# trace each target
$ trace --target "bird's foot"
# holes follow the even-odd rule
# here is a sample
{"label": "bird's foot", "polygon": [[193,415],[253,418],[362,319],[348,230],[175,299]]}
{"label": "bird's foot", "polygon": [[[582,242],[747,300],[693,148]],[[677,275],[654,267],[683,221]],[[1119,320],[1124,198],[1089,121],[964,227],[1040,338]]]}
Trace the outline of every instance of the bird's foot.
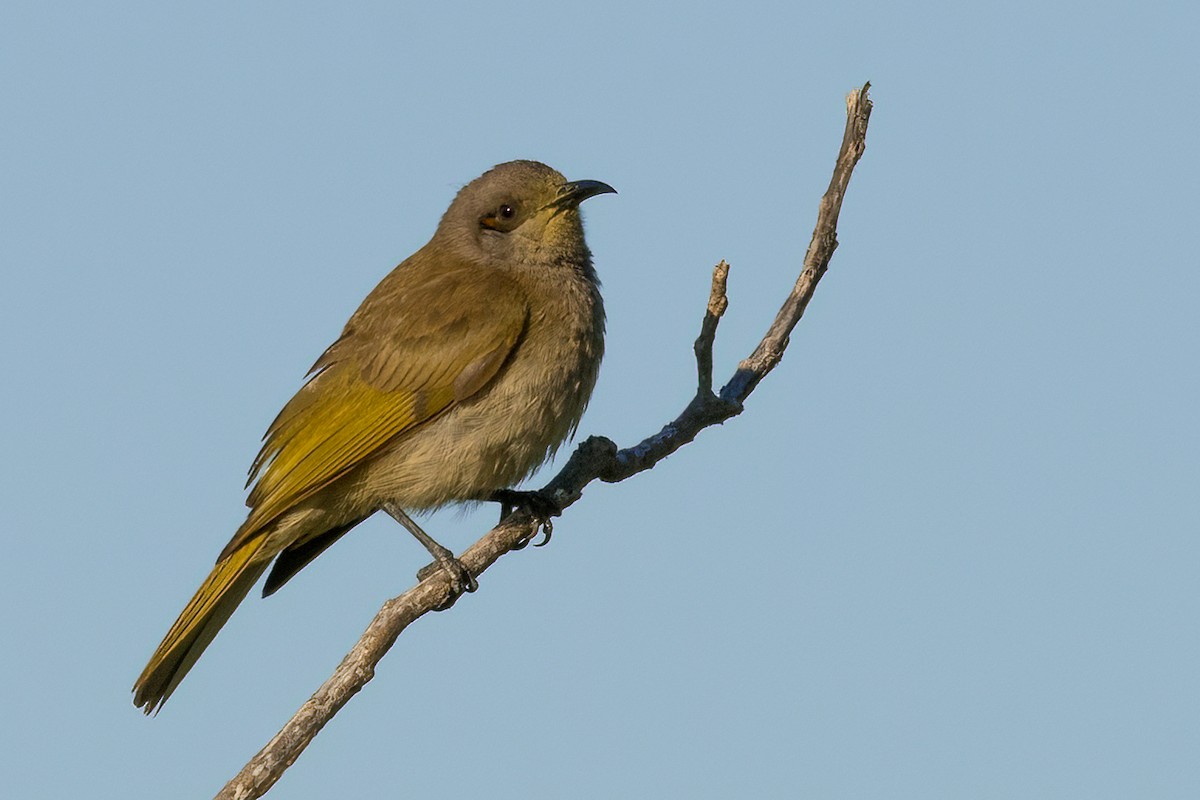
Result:
{"label": "bird's foot", "polygon": [[406,512],[396,504],[384,503],[382,509],[409,530],[436,560],[418,571],[417,577],[420,582],[444,569],[449,579],[450,592],[446,601],[435,610],[441,611],[450,608],[464,592],[473,592],[477,590],[478,584],[475,578],[451,551],[438,543],[416,524]]}
{"label": "bird's foot", "polygon": [[539,542],[533,544],[537,547],[544,546],[549,542],[553,533],[552,517],[561,515],[562,507],[548,495],[538,491],[521,491],[504,489],[493,492],[489,499],[501,504],[501,522],[517,510],[527,511],[537,523],[531,534],[518,542],[513,548],[515,550],[524,549],[540,531],[543,537]]}
{"label": "bird's foot", "polygon": [[423,581],[437,573],[444,570],[449,579],[450,587],[449,596],[445,602],[433,610],[440,611],[450,608],[463,593],[470,593],[478,590],[478,582],[465,566],[448,549],[442,548],[440,552],[433,552],[436,560],[417,571],[417,580]]}

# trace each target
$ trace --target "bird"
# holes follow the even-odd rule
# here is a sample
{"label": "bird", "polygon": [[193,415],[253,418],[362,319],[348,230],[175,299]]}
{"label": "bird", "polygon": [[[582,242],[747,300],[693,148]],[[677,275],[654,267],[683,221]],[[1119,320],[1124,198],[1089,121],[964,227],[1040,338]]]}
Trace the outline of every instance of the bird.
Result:
{"label": "bird", "polygon": [[364,299],[335,341],[319,356],[301,387],[270,424],[248,474],[248,516],[219,555],[214,567],[162,640],[133,686],[134,704],[150,716],[159,710],[267,568],[263,597],[272,594],[343,535],[380,510],[407,527],[449,575],[452,600],[477,582],[454,556],[420,528],[409,516],[452,504],[496,500],[506,509],[533,495],[512,491],[574,434],[596,384],[604,348],[605,316],[599,281],[585,240],[579,205],[589,198],[616,190],[600,180],[570,180],[542,162],[519,160],[497,165],[458,190],[428,243],[392,270]]}

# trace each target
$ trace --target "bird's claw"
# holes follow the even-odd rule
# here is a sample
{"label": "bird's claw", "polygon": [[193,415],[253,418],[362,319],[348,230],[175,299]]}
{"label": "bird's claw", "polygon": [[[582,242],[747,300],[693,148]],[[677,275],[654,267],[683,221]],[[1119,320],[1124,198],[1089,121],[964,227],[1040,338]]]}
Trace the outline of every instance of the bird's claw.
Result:
{"label": "bird's claw", "polygon": [[535,548],[545,546],[551,539],[553,532],[552,517],[561,515],[562,508],[550,497],[538,491],[519,491],[506,489],[494,492],[490,499],[501,504],[501,523],[516,510],[525,510],[532,516],[537,524],[530,535],[519,540],[511,549],[520,550],[529,545],[539,532],[544,536],[540,541],[534,543]]}
{"label": "bird's claw", "polygon": [[[511,549],[514,550],[519,550],[523,549],[531,543],[536,547],[541,547],[549,543],[553,533],[553,522],[549,519],[541,519],[531,533],[518,541]],[[533,542],[533,540],[540,532],[544,538],[537,542]]]}
{"label": "bird's claw", "polygon": [[451,556],[444,560],[440,559],[421,568],[417,573],[418,580],[423,581],[441,571],[445,571],[449,579],[450,591],[446,601],[433,610],[442,611],[450,608],[463,593],[475,592],[478,588],[478,583],[476,579],[457,558]]}
{"label": "bird's claw", "polygon": [[533,543],[533,546],[538,547],[546,546],[551,539],[553,532],[553,523],[551,519],[547,518],[541,521],[540,530],[543,535],[542,541]]}

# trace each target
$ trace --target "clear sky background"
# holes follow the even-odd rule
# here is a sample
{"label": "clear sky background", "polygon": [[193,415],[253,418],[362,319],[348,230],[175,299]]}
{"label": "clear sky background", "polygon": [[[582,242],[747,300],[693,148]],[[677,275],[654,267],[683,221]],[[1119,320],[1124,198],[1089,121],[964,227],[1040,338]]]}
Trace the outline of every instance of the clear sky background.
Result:
{"label": "clear sky background", "polygon": [[[585,4],[7,3],[0,10],[0,325],[3,518],[0,784],[8,797],[199,798],[213,795],[328,675],[383,601],[409,587],[424,551],[386,518],[362,525],[268,602],[251,595],[157,719],[142,718],[128,691],[152,650],[244,516],[242,482],[263,430],[369,288],[427,239],[456,189],[498,161],[527,157],[619,188],[584,208],[609,312],[608,354],[582,431],[631,445],[675,416],[694,391],[693,343],[715,261],[731,262],[730,305],[716,349],[718,378],[753,348],[796,276],[843,131],[845,92],[870,79],[876,110],[840,222],[840,248],[781,365],[756,391],[743,414],[626,484],[593,486],[557,525],[553,545],[506,556],[452,612],[422,618],[272,792],[271,797],[1197,798],[1200,794],[1199,326],[1196,4],[1189,3]],[[493,507],[432,517],[427,529],[460,551],[495,522]]]}

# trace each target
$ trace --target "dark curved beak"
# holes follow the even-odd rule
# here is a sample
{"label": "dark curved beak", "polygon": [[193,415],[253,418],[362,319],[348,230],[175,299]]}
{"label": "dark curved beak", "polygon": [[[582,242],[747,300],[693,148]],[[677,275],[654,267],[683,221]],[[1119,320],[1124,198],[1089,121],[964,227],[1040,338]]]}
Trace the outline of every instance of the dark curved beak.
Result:
{"label": "dark curved beak", "polygon": [[582,180],[564,183],[559,189],[557,196],[551,205],[559,209],[574,208],[587,199],[605,193],[616,193],[615,189],[604,182],[592,180]]}

